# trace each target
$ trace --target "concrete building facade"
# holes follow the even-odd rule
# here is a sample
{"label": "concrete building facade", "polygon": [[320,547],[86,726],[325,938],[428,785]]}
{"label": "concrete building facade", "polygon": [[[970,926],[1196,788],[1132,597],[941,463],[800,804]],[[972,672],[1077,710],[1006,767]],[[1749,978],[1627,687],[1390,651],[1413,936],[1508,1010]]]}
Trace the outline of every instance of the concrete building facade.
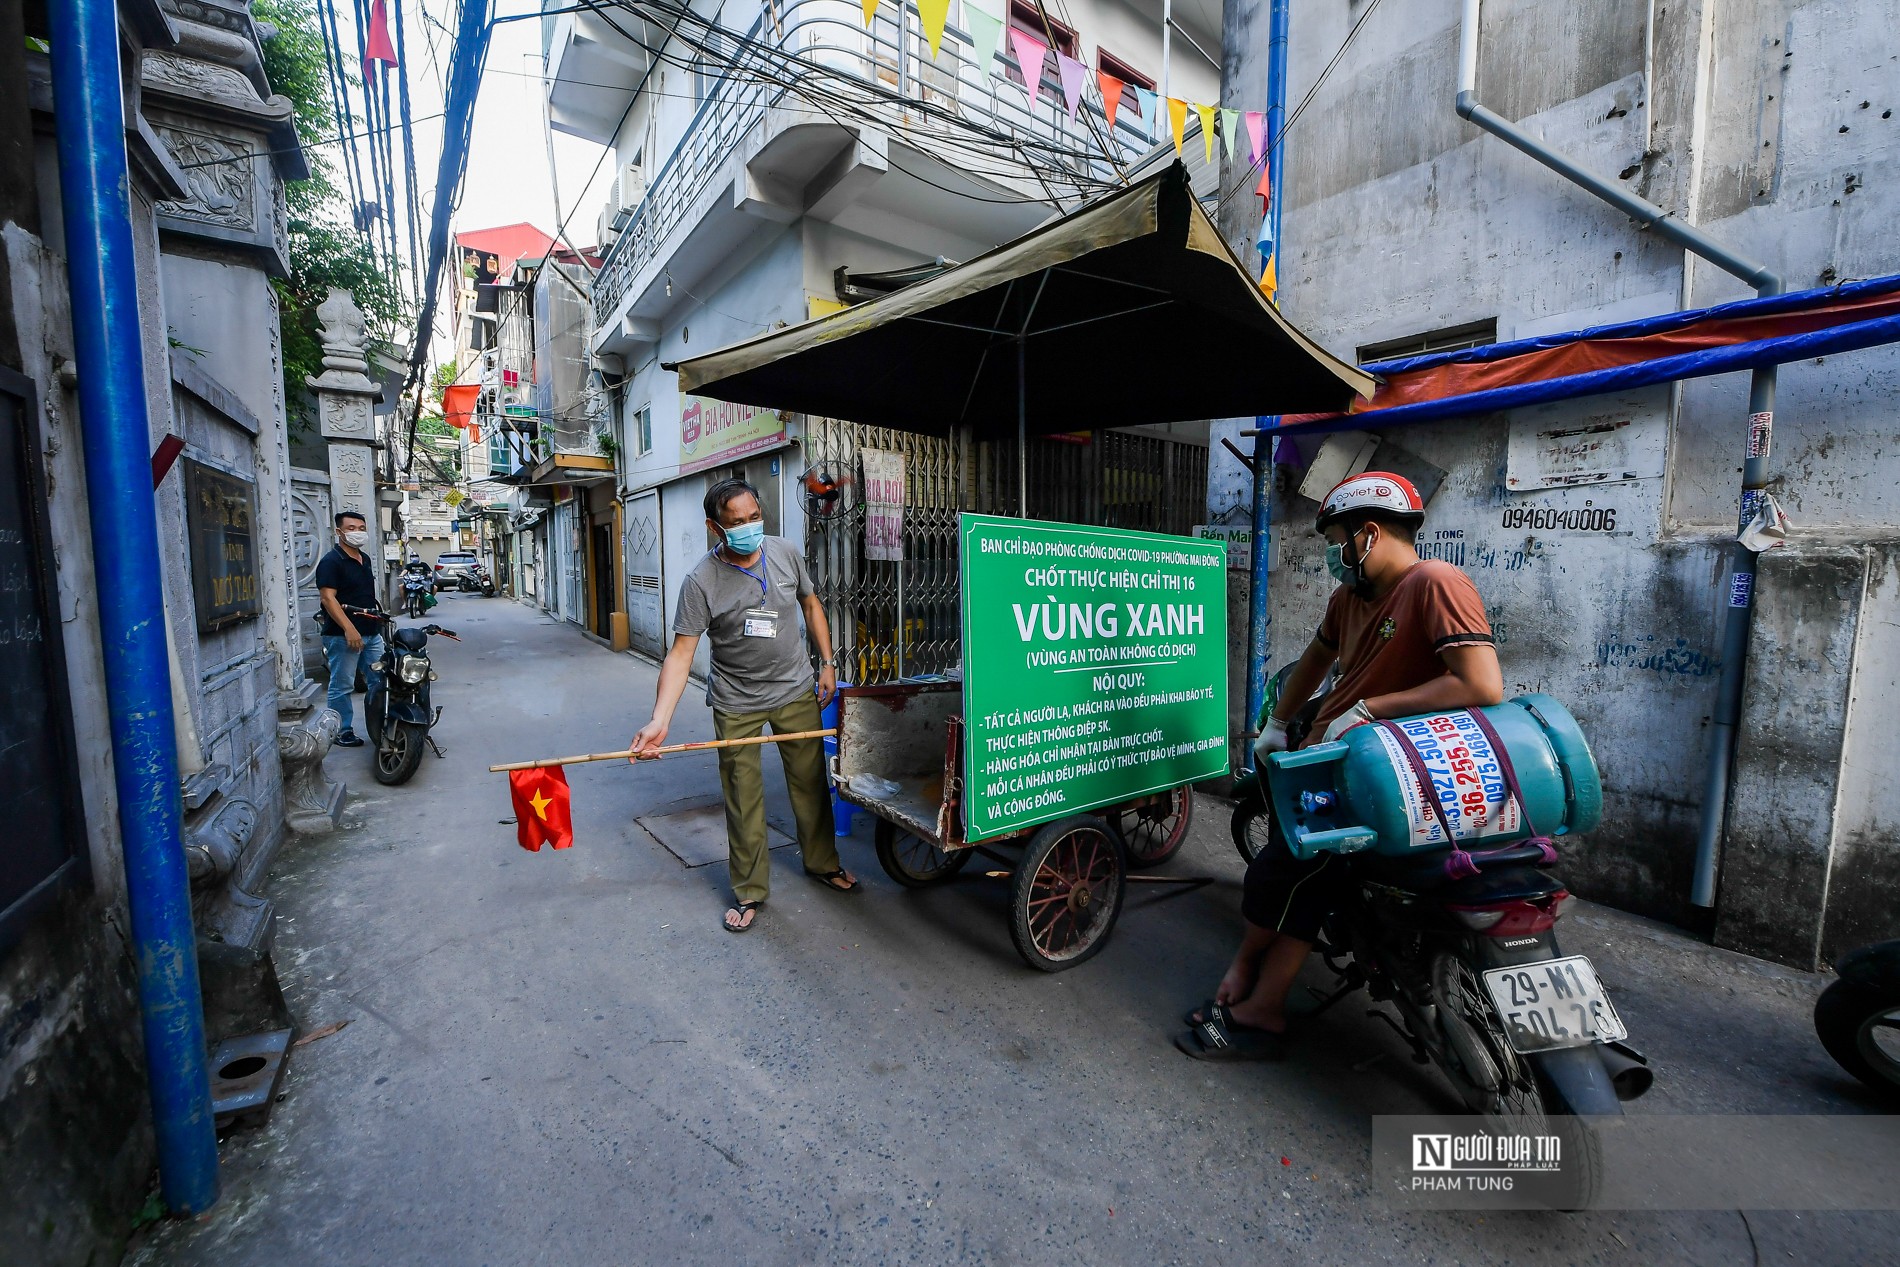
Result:
{"label": "concrete building facade", "polygon": [[[1683,924],[1708,920],[1688,900],[1727,598],[1724,584],[1750,424],[1744,373],[1386,431],[1363,441],[1371,464],[1440,472],[1420,550],[1472,573],[1494,619],[1508,691],[1548,690],[1577,712],[1603,771],[1607,805],[1602,827],[1566,848],[1566,873],[1582,894]],[[1283,203],[1279,301],[1292,319],[1339,354],[1364,362],[1414,351],[1557,332],[1752,296],[1750,288],[1636,223],[1455,114],[1461,2],[1436,0],[1382,8],[1344,2],[1293,6],[1287,103],[1297,108],[1276,190]],[[1692,2],[1490,0],[1479,25],[1478,100],[1569,157],[1779,272],[1790,290],[1900,272],[1900,237],[1890,228],[1900,189],[1900,70],[1887,47],[1900,16],[1891,0]],[[1787,544],[1762,556],[1713,931],[1719,944],[1808,968],[1900,929],[1900,786],[1889,778],[1881,718],[1900,703],[1897,352],[1884,348],[1782,366],[1774,417],[1771,491],[1797,525]],[[1319,443],[1300,440],[1276,482],[1270,606],[1273,665],[1301,653],[1331,588],[1302,483]],[[1267,89],[1267,6],[1226,6],[1224,97],[1257,101]],[[1210,465],[1210,511],[1252,500],[1245,471],[1217,447]],[[1239,194],[1225,202],[1223,227],[1238,248],[1252,248],[1260,203]],[[1564,435],[1612,437],[1580,466],[1565,466]]]}

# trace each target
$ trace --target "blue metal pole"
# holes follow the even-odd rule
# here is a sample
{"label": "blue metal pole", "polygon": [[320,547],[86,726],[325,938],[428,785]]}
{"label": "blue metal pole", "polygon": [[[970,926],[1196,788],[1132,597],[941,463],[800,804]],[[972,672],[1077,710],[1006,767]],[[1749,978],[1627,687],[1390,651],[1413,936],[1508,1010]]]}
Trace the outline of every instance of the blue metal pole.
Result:
{"label": "blue metal pole", "polygon": [[173,1214],[201,1213],[219,1194],[218,1166],[188,875],[181,839],[181,804],[150,461],[151,441],[145,389],[120,73],[118,24],[113,0],[53,0],[49,7],[57,147],[100,625],[132,941],[136,958],[148,1078],[163,1198]]}
{"label": "blue metal pole", "polygon": [[[1246,729],[1254,728],[1266,698],[1267,670],[1271,647],[1268,591],[1274,439],[1270,432],[1278,417],[1262,417],[1255,426],[1269,433],[1255,437],[1251,534],[1252,551],[1247,689]],[[1266,213],[1272,228],[1271,239],[1276,262],[1282,240],[1280,233],[1285,169],[1283,165],[1287,60],[1290,20],[1290,0],[1272,0],[1269,25],[1268,100],[1265,128],[1269,139],[1267,158],[1272,193]],[[1243,757],[1246,768],[1253,768],[1251,744]]]}

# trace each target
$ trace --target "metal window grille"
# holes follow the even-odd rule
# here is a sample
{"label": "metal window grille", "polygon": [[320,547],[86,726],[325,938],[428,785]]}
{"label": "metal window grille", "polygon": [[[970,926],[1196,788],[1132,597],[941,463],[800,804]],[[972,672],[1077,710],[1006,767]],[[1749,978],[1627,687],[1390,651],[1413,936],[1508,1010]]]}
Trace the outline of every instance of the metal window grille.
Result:
{"label": "metal window grille", "polygon": [[[812,418],[807,428],[808,465],[828,465],[859,482],[865,449],[896,451],[905,457],[904,561],[897,563],[864,558],[865,508],[858,495],[847,512],[830,521],[807,517],[807,559],[831,625],[841,680],[859,684],[887,683],[906,675],[943,672],[961,664],[957,518],[962,511],[1017,515],[1016,445],[927,437],[832,419]],[[1150,435],[1103,431],[1079,442],[1042,438],[1029,441],[1029,517],[1186,535],[1205,511],[1207,450],[1199,444]]]}

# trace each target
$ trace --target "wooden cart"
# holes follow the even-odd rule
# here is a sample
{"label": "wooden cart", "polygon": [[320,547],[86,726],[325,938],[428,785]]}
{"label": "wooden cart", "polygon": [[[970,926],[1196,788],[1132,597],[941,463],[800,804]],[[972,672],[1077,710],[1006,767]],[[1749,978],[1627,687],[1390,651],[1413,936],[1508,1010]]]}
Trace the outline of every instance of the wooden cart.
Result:
{"label": "wooden cart", "polygon": [[[1103,947],[1119,915],[1127,881],[1200,883],[1129,874],[1168,861],[1185,841],[1194,805],[1189,788],[1181,787],[973,843],[966,839],[962,810],[964,724],[960,682],[847,687],[840,691],[837,748],[829,773],[840,797],[877,818],[875,844],[881,868],[905,887],[924,888],[950,880],[979,852],[1002,865],[1012,884],[1010,927],[1015,946],[1029,966],[1052,973],[1083,963]],[[874,799],[850,788],[851,778],[866,773],[898,784],[894,795]],[[1022,847],[1020,859],[996,852],[1003,845]]]}

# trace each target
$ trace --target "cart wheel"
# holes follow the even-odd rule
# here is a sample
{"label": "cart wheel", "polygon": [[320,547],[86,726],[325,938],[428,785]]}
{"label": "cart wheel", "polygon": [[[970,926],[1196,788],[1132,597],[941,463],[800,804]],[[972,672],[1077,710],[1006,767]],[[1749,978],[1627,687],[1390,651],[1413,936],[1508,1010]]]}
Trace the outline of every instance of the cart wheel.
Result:
{"label": "cart wheel", "polygon": [[1144,869],[1160,865],[1174,856],[1185,842],[1193,813],[1193,797],[1189,788],[1181,787],[1140,801],[1127,803],[1110,811],[1124,844],[1128,864],[1131,869]]}
{"label": "cart wheel", "polygon": [[911,832],[900,832],[894,823],[879,819],[875,829],[875,847],[880,866],[889,877],[906,888],[925,888],[948,880],[963,869],[973,851],[969,849],[947,851]]}
{"label": "cart wheel", "polygon": [[1120,838],[1100,818],[1079,815],[1044,826],[1033,835],[1014,874],[1010,932],[1017,949],[1028,965],[1046,972],[1062,971],[1089,959],[1104,946],[1122,907],[1127,862]]}

